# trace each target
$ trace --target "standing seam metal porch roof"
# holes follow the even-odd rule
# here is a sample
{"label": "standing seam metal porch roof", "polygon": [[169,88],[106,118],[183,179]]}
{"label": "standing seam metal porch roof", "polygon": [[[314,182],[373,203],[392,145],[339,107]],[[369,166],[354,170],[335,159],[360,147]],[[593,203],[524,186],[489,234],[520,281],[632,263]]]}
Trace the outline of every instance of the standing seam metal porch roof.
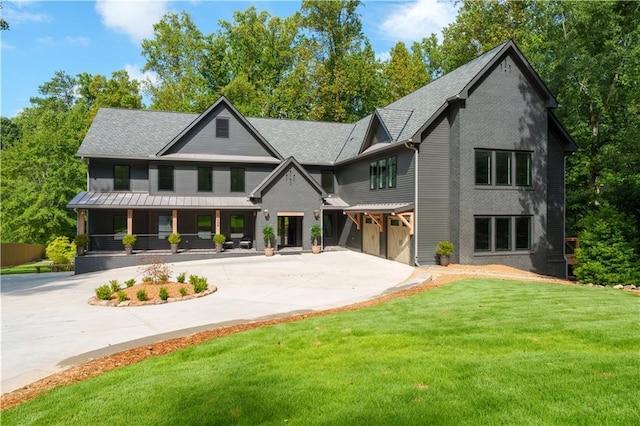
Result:
{"label": "standing seam metal porch roof", "polygon": [[195,196],[157,195],[149,195],[148,193],[130,192],[81,192],[70,201],[67,206],[69,208],[107,208],[111,209],[162,208],[168,209],[179,208],[195,209],[260,210],[260,205],[253,202],[246,197]]}

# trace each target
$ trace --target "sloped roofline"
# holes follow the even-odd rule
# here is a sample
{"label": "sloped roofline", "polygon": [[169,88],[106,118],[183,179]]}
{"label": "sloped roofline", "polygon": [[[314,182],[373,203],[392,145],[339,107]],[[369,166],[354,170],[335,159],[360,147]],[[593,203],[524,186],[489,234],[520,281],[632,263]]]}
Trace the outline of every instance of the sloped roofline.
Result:
{"label": "sloped roofline", "polygon": [[270,184],[278,179],[290,165],[297,169],[298,171],[308,182],[323,198],[327,198],[327,193],[306,170],[294,157],[289,157],[289,158],[276,167],[264,180],[249,193],[248,198],[262,198],[262,193]]}
{"label": "sloped roofline", "polygon": [[159,151],[155,155],[160,156],[164,154],[172,147],[176,144],[197,125],[209,115],[212,114],[215,109],[223,103],[230,112],[258,139],[260,143],[264,145],[270,153],[280,160],[284,160],[283,156],[258,132],[255,128],[224,96],[220,96],[221,97],[205,111],[201,114]]}
{"label": "sloped roofline", "polygon": [[549,122],[556,127],[559,131],[561,135],[565,140],[565,152],[577,152],[579,149],[577,145],[573,139],[556,116],[550,111],[548,115],[550,119]]}
{"label": "sloped roofline", "polygon": [[393,141],[393,136],[392,138],[391,133],[382,119],[378,111],[377,107],[372,114],[367,127],[363,141],[362,141],[359,149],[359,153],[363,152],[368,140],[371,136],[370,132],[372,131],[373,127],[374,120],[377,118],[378,121],[389,138],[390,141]]}

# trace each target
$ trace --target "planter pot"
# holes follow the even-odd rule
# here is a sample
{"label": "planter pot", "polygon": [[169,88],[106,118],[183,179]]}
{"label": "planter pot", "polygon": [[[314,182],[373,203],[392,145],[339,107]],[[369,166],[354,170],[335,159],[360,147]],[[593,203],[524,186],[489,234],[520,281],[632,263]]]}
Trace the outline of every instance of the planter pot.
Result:
{"label": "planter pot", "polygon": [[217,243],[216,242],[215,247],[217,253],[221,253],[223,250],[223,244],[219,244]]}
{"label": "planter pot", "polygon": [[440,256],[440,265],[443,266],[448,266],[450,263],[450,257],[448,256]]}
{"label": "planter pot", "polygon": [[77,256],[83,256],[85,253],[85,247],[83,246],[77,246]]}
{"label": "planter pot", "polygon": [[170,244],[171,249],[171,253],[173,254],[177,254],[178,250],[178,244]]}
{"label": "planter pot", "polygon": [[125,251],[127,255],[132,255],[133,253],[133,246],[125,246]]}
{"label": "planter pot", "polygon": [[274,254],[274,248],[272,247],[270,248],[265,248],[264,251],[265,256],[273,256]]}
{"label": "planter pot", "polygon": [[312,248],[312,253],[315,254],[320,254],[321,250],[321,247],[317,245],[313,245]]}

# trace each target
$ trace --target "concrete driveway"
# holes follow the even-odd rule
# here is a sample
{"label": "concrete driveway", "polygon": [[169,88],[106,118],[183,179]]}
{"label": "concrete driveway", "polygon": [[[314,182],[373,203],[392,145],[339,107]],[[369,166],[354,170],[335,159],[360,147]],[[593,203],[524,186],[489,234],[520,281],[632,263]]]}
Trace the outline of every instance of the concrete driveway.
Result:
{"label": "concrete driveway", "polygon": [[202,261],[173,263],[173,277],[181,272],[206,276],[210,284],[217,285],[218,291],[208,296],[192,300],[161,305],[122,308],[91,306],[86,302],[94,293],[94,288],[116,278],[122,283],[129,278],[141,279],[137,268],[124,268],[75,276],[70,273],[49,273],[1,276],[1,304],[2,394],[9,392],[83,361],[147,343],[239,322],[248,322],[270,316],[284,316],[289,313],[320,310],[341,306],[369,299],[393,289],[417,283],[406,281],[414,271],[413,267],[350,251],[337,251],[320,254],[277,255],[273,257],[224,258]]}

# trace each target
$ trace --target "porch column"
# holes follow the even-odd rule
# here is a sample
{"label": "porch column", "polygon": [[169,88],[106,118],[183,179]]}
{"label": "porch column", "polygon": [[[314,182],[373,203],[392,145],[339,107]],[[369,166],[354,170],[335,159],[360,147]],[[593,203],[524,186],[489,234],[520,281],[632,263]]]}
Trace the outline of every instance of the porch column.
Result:
{"label": "porch column", "polygon": [[174,209],[173,211],[172,209],[172,232],[174,233],[178,233],[178,210]]}
{"label": "porch column", "polygon": [[77,212],[77,234],[80,235],[85,234],[85,210],[83,209],[78,209]]}
{"label": "porch column", "polygon": [[216,234],[220,234],[221,227],[220,210],[216,210],[215,213],[215,232]]}
{"label": "porch column", "polygon": [[132,209],[128,209],[127,212],[127,234],[133,234],[133,211]]}

